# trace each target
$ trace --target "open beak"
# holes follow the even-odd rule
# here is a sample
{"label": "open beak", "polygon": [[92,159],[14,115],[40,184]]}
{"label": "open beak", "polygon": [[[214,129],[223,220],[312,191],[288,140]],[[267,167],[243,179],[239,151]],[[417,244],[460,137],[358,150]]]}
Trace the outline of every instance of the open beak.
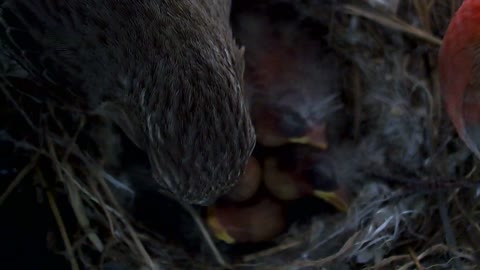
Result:
{"label": "open beak", "polygon": [[233,244],[235,243],[235,239],[231,236],[228,233],[225,229],[221,224],[216,215],[215,210],[214,208],[209,208],[207,211],[207,223],[215,237],[220,240],[223,241],[228,244]]}
{"label": "open beak", "polygon": [[327,202],[329,203],[339,210],[343,212],[347,212],[349,208],[349,205],[346,194],[345,195],[342,189],[334,191],[329,191],[315,190],[313,194],[314,194],[315,197],[322,199]]}
{"label": "open beak", "polygon": [[311,145],[312,146],[318,148],[322,150],[326,150],[328,147],[328,143],[326,131],[326,127],[325,125],[321,125],[310,130],[304,135],[306,136],[291,138],[287,140],[292,143],[303,144]]}

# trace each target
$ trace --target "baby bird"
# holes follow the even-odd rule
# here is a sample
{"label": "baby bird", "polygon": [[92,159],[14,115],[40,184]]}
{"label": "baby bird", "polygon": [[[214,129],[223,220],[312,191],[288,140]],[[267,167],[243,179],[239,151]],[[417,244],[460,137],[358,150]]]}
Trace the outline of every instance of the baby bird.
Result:
{"label": "baby bird", "polygon": [[246,67],[245,74],[245,89],[249,100],[252,118],[256,131],[258,142],[265,146],[273,147],[291,143],[307,144],[323,149],[328,146],[327,133],[327,127],[329,120],[342,106],[339,96],[339,69],[338,60],[321,42],[312,40],[302,28],[294,23],[286,23],[274,22],[265,15],[244,13],[236,16],[235,33],[241,43],[245,48]]}
{"label": "baby bird", "polygon": [[253,196],[258,190],[261,184],[262,170],[258,161],[254,156],[251,156],[247,163],[246,168],[244,172],[241,176],[237,184],[226,196],[230,201],[239,202],[247,200]]}
{"label": "baby bird", "polygon": [[315,196],[329,203],[341,211],[347,211],[349,207],[347,188],[342,180],[338,178],[335,169],[335,165],[327,153],[318,151],[308,147],[290,147],[283,149],[274,155],[266,157],[264,167],[264,182],[266,187],[274,196],[282,200],[295,200],[305,196]]}
{"label": "baby bird", "polygon": [[215,205],[208,208],[207,224],[216,238],[230,244],[251,242],[251,243],[267,241],[272,239],[283,231],[286,227],[286,221],[282,204],[268,197],[262,197],[247,205],[232,204],[224,205]]}

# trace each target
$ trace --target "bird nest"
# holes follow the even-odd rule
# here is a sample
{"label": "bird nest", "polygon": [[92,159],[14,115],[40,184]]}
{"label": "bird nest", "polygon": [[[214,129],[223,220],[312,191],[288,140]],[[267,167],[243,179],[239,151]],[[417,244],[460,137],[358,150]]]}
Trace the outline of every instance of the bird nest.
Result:
{"label": "bird nest", "polygon": [[[1,235],[9,241],[2,241],[1,262],[17,264],[18,268],[44,265],[77,269],[415,269],[474,269],[478,264],[478,241],[480,234],[478,195],[476,183],[478,161],[459,139],[445,114],[439,91],[436,64],[441,39],[451,17],[460,4],[456,0],[406,1],[385,0],[347,1],[271,1],[234,3],[233,14],[247,9],[264,10],[281,14],[287,10],[296,19],[325,30],[322,38],[341,60],[341,96],[346,126],[332,146],[337,170],[354,190],[347,213],[335,211],[317,211],[301,221],[295,220],[278,236],[262,243],[240,244],[226,244],[214,238],[205,221],[206,209],[183,204],[160,194],[151,187],[148,160],[114,125],[100,116],[39,101],[27,93],[42,91],[21,69],[2,55],[2,75],[1,79],[3,126],[0,134],[4,159],[0,195]],[[14,253],[29,259],[24,261],[15,259]],[[308,202],[298,209],[309,208],[313,202]]]}

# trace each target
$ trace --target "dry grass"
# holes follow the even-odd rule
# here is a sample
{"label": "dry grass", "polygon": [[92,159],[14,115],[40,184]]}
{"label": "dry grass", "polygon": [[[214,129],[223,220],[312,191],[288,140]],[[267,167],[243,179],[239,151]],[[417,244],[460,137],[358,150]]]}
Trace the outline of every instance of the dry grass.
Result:
{"label": "dry grass", "polygon": [[[184,206],[197,222],[200,238],[195,238],[207,251],[192,255],[166,241],[165,237],[136,223],[123,202],[119,202],[118,195],[134,193],[124,182],[108,173],[104,165],[108,161],[93,157],[77,140],[90,118],[74,117],[75,128],[66,128],[51,108],[41,126],[11,97],[8,82],[3,78],[1,84],[5,100],[11,103],[18,117],[36,137],[28,141],[3,132],[4,139],[15,142],[16,146],[32,156],[31,161],[0,196],[0,207],[23,178],[28,176],[41,182],[64,243],[66,255],[74,269],[80,269],[79,265],[96,265],[118,260],[134,269],[193,269],[215,269],[220,268],[251,269],[477,269],[480,233],[480,206],[477,193],[478,162],[459,140],[445,115],[440,95],[436,67],[436,55],[449,19],[461,2],[453,0],[400,0],[398,8],[392,12],[368,6],[365,1],[334,1],[334,9],[327,9],[313,1],[283,1],[293,3],[301,14],[330,27],[329,43],[345,60],[349,72],[345,77],[345,89],[350,111],[353,115],[352,128],[354,139],[349,146],[357,158],[380,157],[368,163],[370,171],[362,173],[356,183],[359,191],[348,213],[314,218],[311,224],[291,227],[289,232],[276,239],[276,246],[239,257],[232,256],[223,249],[218,249],[202,226],[196,209]],[[51,185],[59,183],[64,187],[59,192],[66,194],[80,232],[72,233],[72,228],[67,228]],[[51,164],[53,169],[51,173],[44,172],[45,161]],[[91,252],[101,254],[100,260],[91,260]]]}

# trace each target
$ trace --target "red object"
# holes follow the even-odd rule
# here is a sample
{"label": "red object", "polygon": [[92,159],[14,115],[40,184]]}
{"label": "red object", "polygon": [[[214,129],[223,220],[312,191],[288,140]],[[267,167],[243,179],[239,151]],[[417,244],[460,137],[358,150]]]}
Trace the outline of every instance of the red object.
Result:
{"label": "red object", "polygon": [[476,0],[465,0],[461,6],[453,17],[444,36],[443,43],[439,53],[438,62],[439,66],[441,90],[449,117],[453,123],[458,133],[461,138],[476,156],[480,158],[479,144],[480,142],[480,82],[479,78],[480,58],[480,1]]}

